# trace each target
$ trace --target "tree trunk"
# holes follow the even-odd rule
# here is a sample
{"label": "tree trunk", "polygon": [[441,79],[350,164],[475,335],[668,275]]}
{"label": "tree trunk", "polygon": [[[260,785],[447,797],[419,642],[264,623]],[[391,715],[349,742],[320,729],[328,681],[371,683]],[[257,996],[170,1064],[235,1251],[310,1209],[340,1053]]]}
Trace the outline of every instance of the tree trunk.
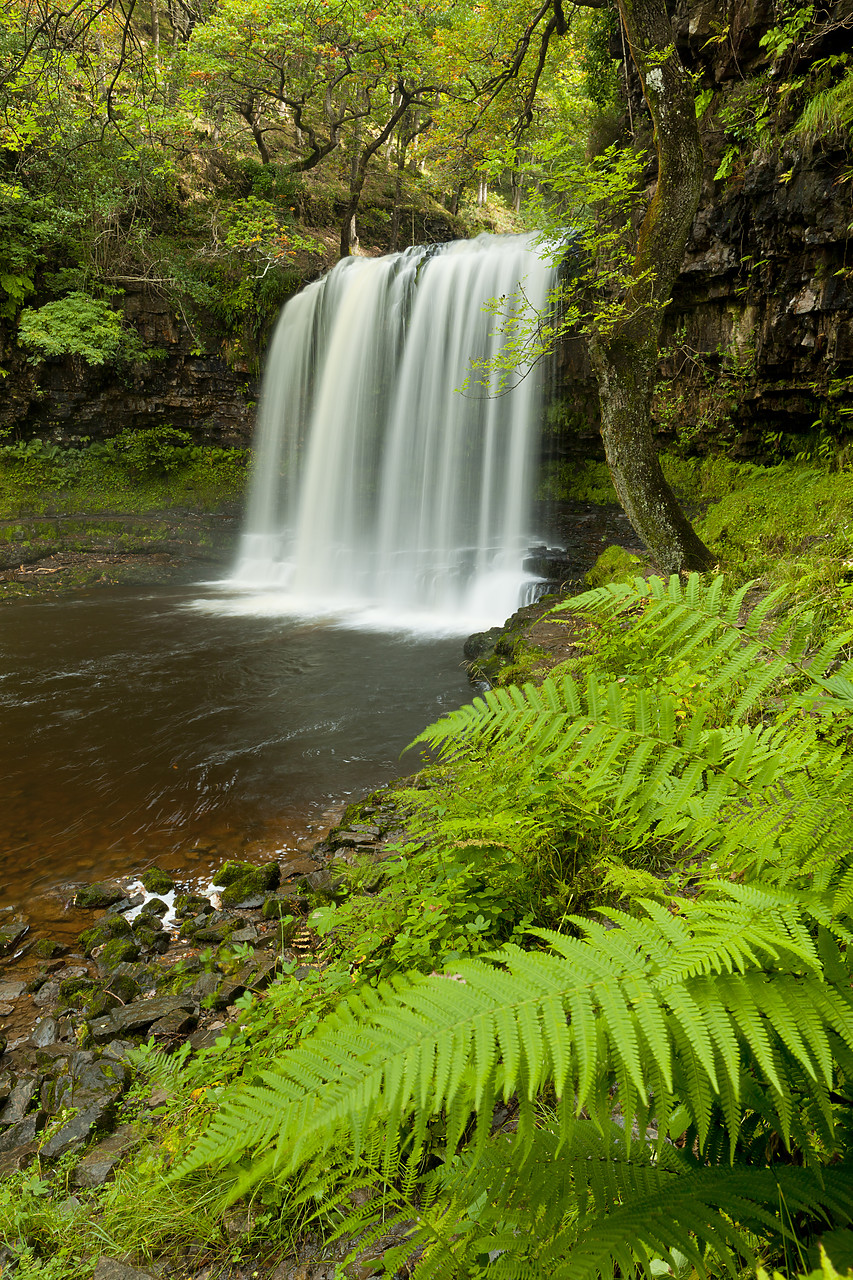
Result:
{"label": "tree trunk", "polygon": [[592,333],[590,352],[599,388],[601,407],[601,431],[608,463],[621,504],[661,571],[706,570],[715,560],[687,521],[662,473],[651,429],[651,410],[662,321],[677,276],[700,197],[703,160],[691,80],[678,58],[664,0],[618,0],[619,9],[653,122],[658,164],[657,186],[640,230],[634,267],[635,281],[624,298],[624,318],[605,334]]}
{"label": "tree trunk", "polygon": [[350,179],[350,201],[341,224],[340,253],[341,259],[349,256],[358,242],[355,236],[355,223],[368,166],[373,156],[386,142],[416,96],[401,85],[399,87],[400,102],[382,130],[375,138],[361,149],[359,156],[354,149]]}

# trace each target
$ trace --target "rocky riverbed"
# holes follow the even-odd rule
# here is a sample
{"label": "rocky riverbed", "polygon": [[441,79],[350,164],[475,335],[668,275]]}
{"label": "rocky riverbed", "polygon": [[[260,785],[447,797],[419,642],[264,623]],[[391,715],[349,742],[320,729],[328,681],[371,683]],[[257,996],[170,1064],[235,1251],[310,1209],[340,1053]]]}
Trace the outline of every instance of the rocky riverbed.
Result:
{"label": "rocky riverbed", "polygon": [[[135,1143],[133,1126],[122,1122],[122,1099],[133,1077],[126,1060],[129,1050],[146,1040],[169,1052],[187,1041],[193,1053],[212,1045],[228,1023],[241,1016],[234,1002],[248,991],[261,997],[287,962],[294,962],[297,979],[323,964],[320,940],[305,923],[311,907],[336,895],[336,869],[360,853],[381,859],[386,845],[399,834],[394,804],[380,794],[357,807],[358,818],[335,827],[306,854],[262,865],[226,861],[210,886],[183,885],[154,867],[138,881],[113,881],[80,886],[67,907],[80,924],[76,945],[69,947],[48,937],[32,938],[25,914],[8,912],[0,927],[2,1043],[0,1062],[0,1177],[38,1161],[47,1166],[71,1152],[87,1150],[71,1174],[72,1186],[92,1187],[104,1182]],[[74,1112],[65,1123],[56,1124],[65,1112]]]}

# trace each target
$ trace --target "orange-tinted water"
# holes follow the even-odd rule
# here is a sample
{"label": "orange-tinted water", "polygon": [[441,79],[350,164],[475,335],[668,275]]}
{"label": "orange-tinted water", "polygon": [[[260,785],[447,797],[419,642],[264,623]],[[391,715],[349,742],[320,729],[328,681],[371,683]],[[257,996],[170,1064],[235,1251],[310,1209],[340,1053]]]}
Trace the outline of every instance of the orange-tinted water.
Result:
{"label": "orange-tinted water", "polygon": [[185,878],[201,877],[228,857],[266,858],[279,851],[306,847],[335,815],[334,806],[416,766],[416,755],[398,759],[403,747],[426,723],[471,695],[462,669],[460,638],[415,641],[288,619],[220,616],[188,608],[203,593],[198,587],[106,588],[60,599],[19,603],[0,610],[0,906],[22,906],[35,922],[61,932],[65,884],[140,871],[154,862]]}

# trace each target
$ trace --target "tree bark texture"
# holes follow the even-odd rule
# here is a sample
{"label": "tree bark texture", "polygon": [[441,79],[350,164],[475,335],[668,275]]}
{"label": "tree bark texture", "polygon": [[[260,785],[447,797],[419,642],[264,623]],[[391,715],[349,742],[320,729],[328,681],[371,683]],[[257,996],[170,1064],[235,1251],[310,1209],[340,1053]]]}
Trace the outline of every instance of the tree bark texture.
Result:
{"label": "tree bark texture", "polygon": [[623,316],[611,332],[591,335],[590,352],[599,387],[601,406],[601,431],[608,463],[621,504],[662,572],[710,569],[714,559],[684,515],[662,473],[651,428],[651,407],[663,315],[677,276],[700,197],[703,160],[692,83],[677,54],[664,0],[618,0],[621,17],[653,122],[658,164],[657,186],[639,232],[634,268],[635,282],[625,295]]}

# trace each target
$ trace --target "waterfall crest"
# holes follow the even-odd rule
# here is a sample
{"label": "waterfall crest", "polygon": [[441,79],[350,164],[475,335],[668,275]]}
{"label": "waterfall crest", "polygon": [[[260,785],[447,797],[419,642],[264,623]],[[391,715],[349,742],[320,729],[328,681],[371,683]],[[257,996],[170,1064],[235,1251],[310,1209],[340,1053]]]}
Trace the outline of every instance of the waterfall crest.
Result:
{"label": "waterfall crest", "polygon": [[473,383],[466,393],[459,392],[475,361],[494,357],[502,346],[498,319],[485,309],[490,300],[522,293],[535,308],[544,307],[555,272],[538,256],[531,237],[484,237],[430,249],[416,248],[380,259],[348,258],[285,305],[270,347],[259,414],[254,477],[238,562],[230,585],[274,596],[282,612],[335,617],[360,625],[466,632],[501,621],[517,607],[525,580],[522,563],[529,540],[530,489],[541,415],[541,376],[536,369],[503,395]]}

